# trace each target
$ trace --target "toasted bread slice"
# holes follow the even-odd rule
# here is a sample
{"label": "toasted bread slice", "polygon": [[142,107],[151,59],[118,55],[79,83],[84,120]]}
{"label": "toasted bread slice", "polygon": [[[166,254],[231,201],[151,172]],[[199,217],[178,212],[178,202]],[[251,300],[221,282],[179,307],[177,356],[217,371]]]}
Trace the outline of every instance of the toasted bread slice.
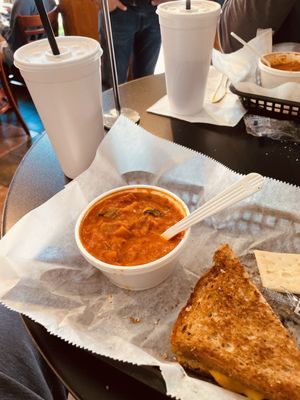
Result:
{"label": "toasted bread slice", "polygon": [[270,400],[300,400],[300,353],[293,338],[279,320],[258,290],[251,282],[247,273],[228,245],[224,245],[216,251],[214,258],[214,265],[198,282],[186,305],[181,311],[174,326],[171,338],[171,348],[180,364],[197,371],[216,371],[242,385],[263,395],[263,398]]}

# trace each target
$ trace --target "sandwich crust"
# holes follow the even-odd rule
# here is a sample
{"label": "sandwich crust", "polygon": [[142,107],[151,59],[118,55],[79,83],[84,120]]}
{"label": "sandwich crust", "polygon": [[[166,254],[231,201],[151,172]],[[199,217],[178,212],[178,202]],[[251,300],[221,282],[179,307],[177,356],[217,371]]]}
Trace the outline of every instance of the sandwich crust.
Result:
{"label": "sandwich crust", "polygon": [[262,394],[269,400],[300,400],[300,352],[295,343],[294,339],[282,324],[256,287],[250,280],[248,275],[231,249],[228,245],[223,245],[215,253],[213,267],[203,276],[199,280],[185,307],[181,311],[173,328],[171,339],[171,348],[179,363],[198,372],[213,370],[217,371],[233,379],[243,385]]}

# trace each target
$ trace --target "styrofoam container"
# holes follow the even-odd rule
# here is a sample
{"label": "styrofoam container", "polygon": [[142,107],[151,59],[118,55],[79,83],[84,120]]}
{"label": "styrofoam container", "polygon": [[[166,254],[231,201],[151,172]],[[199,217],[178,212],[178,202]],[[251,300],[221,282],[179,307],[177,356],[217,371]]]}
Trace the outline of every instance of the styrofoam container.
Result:
{"label": "styrofoam container", "polygon": [[102,101],[102,92],[101,73],[100,69],[102,50],[99,43],[95,40],[87,37],[73,36],[62,36],[56,38],[60,53],[59,55],[52,55],[47,38],[32,42],[21,47],[14,53],[14,64],[20,71],[43,123],[62,169],[66,176],[73,179],[89,167],[95,156],[97,148],[104,136]]}
{"label": "styrofoam container", "polygon": [[191,3],[191,9],[186,10],[186,0],[179,0],[166,2],[159,4],[156,12],[159,16],[159,21],[162,39],[162,44],[164,56],[166,85],[169,106],[172,112],[181,115],[192,115],[198,113],[203,108],[204,98],[216,29],[218,19],[220,12],[220,5],[216,2],[204,0],[193,0]]}
{"label": "styrofoam container", "polygon": [[81,242],[79,232],[80,225],[82,220],[90,208],[99,201],[113,194],[121,191],[130,189],[137,190],[149,189],[166,197],[187,215],[190,213],[186,203],[173,193],[165,189],[156,186],[148,185],[129,185],[116,188],[102,194],[89,203],[85,209],[81,213],[76,223],[75,230],[75,239],[79,250],[85,259],[92,265],[97,268],[115,285],[122,288],[132,290],[142,290],[151,288],[156,286],[166,279],[173,271],[176,266],[176,260],[184,248],[189,236],[190,230],[186,231],[182,239],[176,247],[170,252],[164,256],[154,261],[145,264],[133,266],[119,266],[106,263],[91,255],[84,247]]}
{"label": "styrofoam container", "polygon": [[[269,88],[273,88],[281,85],[288,82],[295,82],[300,83],[300,71],[289,71],[281,70],[267,66],[260,57],[258,65],[260,70],[261,78],[261,83],[262,87]],[[294,61],[298,61],[300,64],[300,53],[296,52],[271,52],[273,53],[264,54],[263,57],[269,61],[271,65],[282,64]]]}

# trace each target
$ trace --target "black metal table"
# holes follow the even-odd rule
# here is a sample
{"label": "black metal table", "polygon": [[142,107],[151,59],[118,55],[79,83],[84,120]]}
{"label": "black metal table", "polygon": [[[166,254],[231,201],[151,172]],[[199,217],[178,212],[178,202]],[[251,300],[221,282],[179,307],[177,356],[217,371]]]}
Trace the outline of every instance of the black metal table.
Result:
{"label": "black metal table", "polygon": [[[141,116],[140,125],[152,133],[203,153],[217,160],[233,170],[242,173],[257,172],[263,175],[288,182],[300,186],[300,145],[251,136],[246,133],[243,120],[235,128],[222,127],[206,124],[193,124],[183,121],[151,114],[145,110],[165,94],[164,75],[157,75],[126,83],[120,87],[121,100],[123,105],[137,110]],[[40,325],[23,316],[26,327],[46,360],[77,399],[107,399],[118,400],[137,398],[156,400],[166,398],[164,383],[157,369],[146,367],[136,367],[97,356],[69,344],[51,335]],[[62,172],[46,135],[43,135],[28,152],[17,170],[9,190],[3,216],[2,233],[6,232],[24,215],[47,200],[64,187],[67,181]],[[103,106],[106,111],[114,105],[112,91],[108,91],[103,94]]]}

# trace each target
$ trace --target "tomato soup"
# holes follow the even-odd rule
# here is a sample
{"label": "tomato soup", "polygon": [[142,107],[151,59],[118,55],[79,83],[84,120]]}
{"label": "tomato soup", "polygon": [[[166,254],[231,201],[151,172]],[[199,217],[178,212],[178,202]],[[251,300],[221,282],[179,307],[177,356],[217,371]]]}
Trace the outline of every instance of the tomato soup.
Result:
{"label": "tomato soup", "polygon": [[145,264],[160,258],[168,253],[176,247],[183,237],[183,232],[168,241],[160,236],[165,230],[180,220],[185,216],[185,211],[179,203],[168,195],[152,189],[136,188],[116,192],[100,200],[89,209],[82,220],[79,229],[80,240],[85,249],[94,257],[104,262],[115,265],[130,266]]}
{"label": "tomato soup", "polygon": [[296,61],[290,61],[290,62],[274,64],[272,64],[272,68],[273,68],[286,71],[300,71],[300,62]]}

